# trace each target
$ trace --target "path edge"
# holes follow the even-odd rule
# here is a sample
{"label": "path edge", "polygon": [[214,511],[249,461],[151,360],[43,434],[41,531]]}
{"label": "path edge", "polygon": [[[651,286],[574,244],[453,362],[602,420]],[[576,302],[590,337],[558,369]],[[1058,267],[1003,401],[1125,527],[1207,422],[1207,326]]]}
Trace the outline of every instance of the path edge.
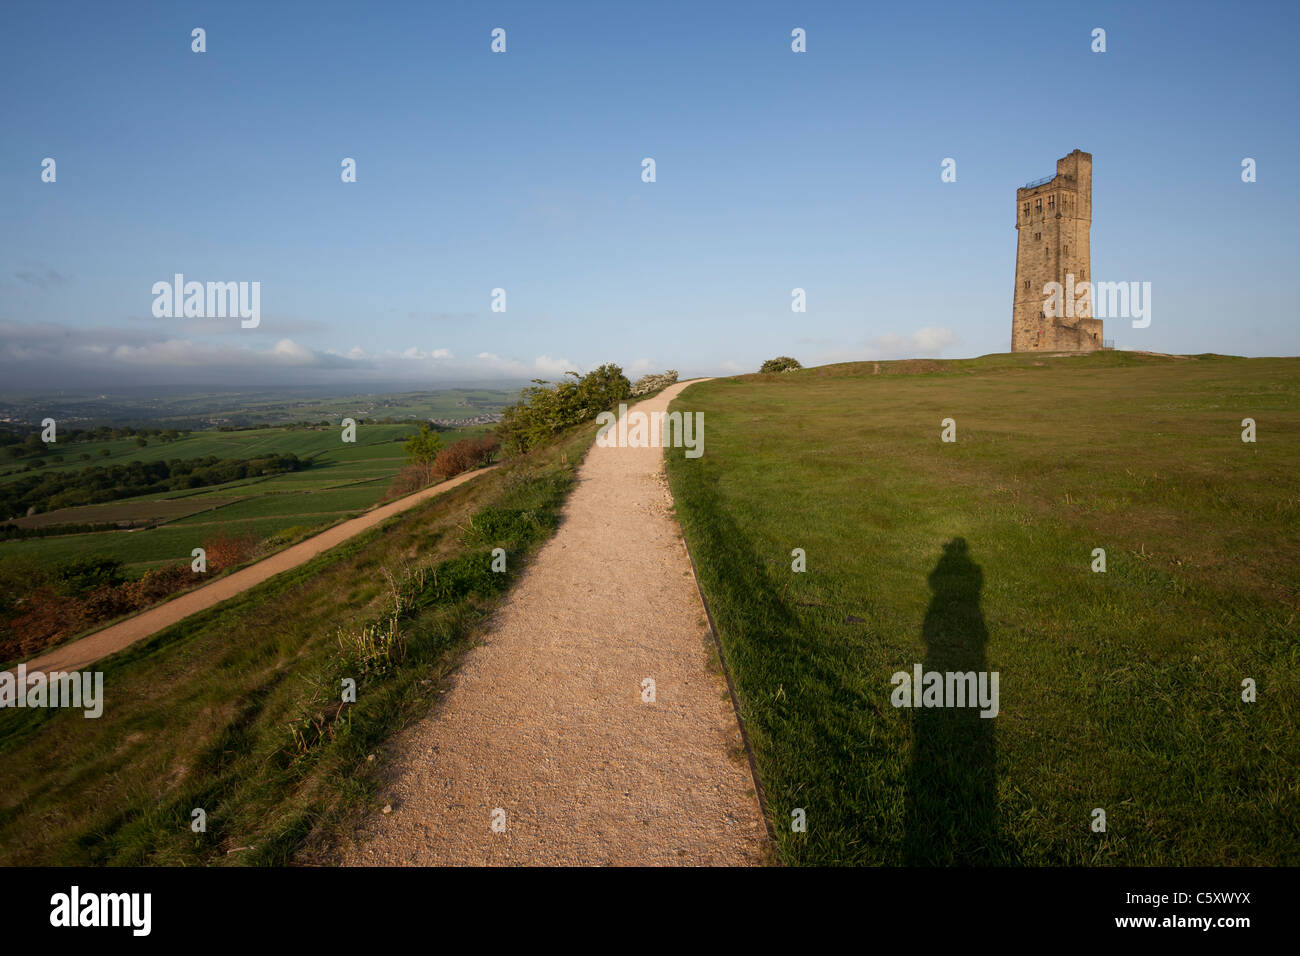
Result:
{"label": "path edge", "polygon": [[[67,670],[80,670],[106,660],[136,644],[155,638],[166,631],[196,616],[216,609],[243,596],[248,592],[339,548],[365,533],[381,528],[422,504],[499,467],[500,461],[465,472],[388,502],[380,502],[358,514],[341,519],[280,550],[231,569],[212,579],[185,590],[173,593],[161,602],[109,621],[41,652],[33,657],[0,666],[0,673],[16,673],[19,666],[29,668],[31,673],[39,672],[50,673],[51,664],[39,665],[40,661],[86,641],[90,641],[112,629],[164,608],[175,602],[226,582],[231,578],[304,545],[350,522],[363,519],[379,510],[408,502],[369,527],[357,531],[316,554],[277,572],[205,607],[197,609],[124,645],[85,662],[75,662],[75,666],[63,665]],[[459,478],[463,479],[450,487],[440,487]]]}
{"label": "path edge", "polygon": [[[677,525],[678,533],[691,568],[692,578],[704,609],[710,634],[718,657],[746,754],[750,772],[764,825],[771,848],[771,862],[780,865],[775,830],[768,812],[767,797],[760,778],[756,757],[741,709],[739,698],[717,626],[706,595],[701,585],[695,560],[676,512],[676,499],[669,484],[668,489],[673,501],[673,520]],[[683,389],[672,401],[678,401],[688,389]]]}

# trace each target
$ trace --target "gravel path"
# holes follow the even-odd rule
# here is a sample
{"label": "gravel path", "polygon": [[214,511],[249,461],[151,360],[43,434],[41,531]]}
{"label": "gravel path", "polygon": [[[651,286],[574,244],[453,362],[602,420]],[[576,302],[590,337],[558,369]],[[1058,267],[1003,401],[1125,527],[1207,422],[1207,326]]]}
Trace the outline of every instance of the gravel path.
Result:
{"label": "gravel path", "polygon": [[[368,819],[344,854],[347,865],[522,864],[526,865],[669,864],[751,864],[761,862],[765,832],[734,712],[722,676],[710,666],[711,638],[664,479],[662,449],[590,448],[556,535],[543,547],[499,611],[483,644],[469,651],[454,684],[433,713],[394,741],[387,801],[392,811]],[[664,410],[684,382],[635,407],[643,411]],[[644,679],[655,681],[655,702],[642,701]]]}
{"label": "gravel path", "polygon": [[380,523],[390,517],[475,477],[489,469],[478,469],[455,477],[341,523],[263,560],[111,626],[50,650],[27,663],[27,671],[69,671],[81,669],[156,633],[200,611],[206,610],[255,586],[282,572],[299,566],[357,534]]}

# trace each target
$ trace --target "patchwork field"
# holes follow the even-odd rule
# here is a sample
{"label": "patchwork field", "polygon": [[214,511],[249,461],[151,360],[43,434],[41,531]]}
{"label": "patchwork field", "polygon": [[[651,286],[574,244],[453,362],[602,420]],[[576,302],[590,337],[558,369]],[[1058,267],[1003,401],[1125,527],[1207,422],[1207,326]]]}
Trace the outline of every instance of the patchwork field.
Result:
{"label": "patchwork field", "polygon": [[11,523],[25,530],[69,524],[154,523],[182,518],[203,511],[220,507],[236,499],[224,496],[198,499],[193,496],[186,498],[132,500],[67,508],[15,519]]}
{"label": "patchwork field", "polygon": [[488,386],[405,392],[364,392],[341,396],[330,388],[299,387],[252,389],[212,389],[185,387],[128,388],[106,393],[91,390],[59,389],[44,393],[25,391],[21,393],[0,392],[0,419],[35,425],[48,415],[71,428],[126,422],[154,427],[186,429],[204,428],[214,424],[239,426],[257,424],[276,425],[327,420],[335,423],[346,417],[371,420],[390,419],[465,419],[496,412],[517,399],[519,387]]}
{"label": "patchwork field", "polygon": [[[666,456],[677,509],[725,649],[754,749],[780,854],[791,864],[1291,864],[1300,856],[1300,360],[1103,353],[1071,357],[1002,355],[967,361],[846,364],[790,373],[715,380],[689,388],[672,408],[705,413],[704,457]],[[999,712],[985,719],[973,708],[894,707],[892,676],[925,671],[999,673]],[[941,442],[941,420],[954,419],[956,442]],[[1257,422],[1257,442],[1242,442],[1244,418]],[[794,548],[806,552],[806,572],[792,571]],[[806,833],[791,829],[796,809],[806,813]],[[1254,682],[1257,699],[1243,701],[1244,681]],[[1095,549],[1105,550],[1105,572],[1095,571]]]}
{"label": "patchwork field", "polygon": [[[130,438],[69,444],[59,451],[64,462],[49,462],[45,472],[68,471],[91,466],[215,456],[224,459],[246,459],[268,454],[295,454],[312,464],[302,471],[245,479],[207,487],[125,499],[102,504],[60,509],[16,520],[21,527],[40,527],[67,523],[150,522],[155,527],[0,542],[0,557],[10,554],[32,555],[51,565],[92,553],[124,561],[127,574],[138,574],[153,566],[189,560],[190,551],[211,534],[251,535],[260,539],[292,529],[295,534],[331,524],[377,504],[406,458],[401,443],[416,430],[416,425],[362,425],[358,428],[355,443],[342,443],[339,428],[271,428],[225,432],[198,432],[165,444],[154,440],[142,448]],[[475,426],[442,433],[444,444],[488,431],[490,426]],[[16,479],[22,473],[12,466],[0,471],[0,482]]]}

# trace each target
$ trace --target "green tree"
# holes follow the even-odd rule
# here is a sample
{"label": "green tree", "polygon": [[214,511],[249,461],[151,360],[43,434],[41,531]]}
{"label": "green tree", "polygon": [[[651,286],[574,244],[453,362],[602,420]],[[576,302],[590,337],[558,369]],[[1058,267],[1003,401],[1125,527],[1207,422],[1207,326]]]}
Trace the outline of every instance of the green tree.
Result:
{"label": "green tree", "polygon": [[565,378],[553,385],[545,380],[534,379],[534,385],[524,389],[519,402],[503,410],[503,420],[496,431],[508,455],[522,453],[546,441],[564,429],[594,418],[602,411],[609,409],[629,395],[630,383],[616,364],[605,364],[583,376],[568,371]]}
{"label": "green tree", "polygon": [[584,421],[593,418],[602,411],[606,410],[629,396],[631,385],[619,366],[610,363],[601,366],[582,377],[577,384],[578,421]]}
{"label": "green tree", "polygon": [[404,450],[411,462],[424,465],[431,465],[441,449],[442,445],[440,436],[430,428],[428,424],[423,424],[418,435],[411,436],[404,444]]}
{"label": "green tree", "polygon": [[56,568],[54,574],[57,590],[64,595],[73,596],[80,595],[101,586],[116,586],[125,580],[122,570],[122,561],[102,555],[94,555],[88,557],[78,558],[64,563]]}

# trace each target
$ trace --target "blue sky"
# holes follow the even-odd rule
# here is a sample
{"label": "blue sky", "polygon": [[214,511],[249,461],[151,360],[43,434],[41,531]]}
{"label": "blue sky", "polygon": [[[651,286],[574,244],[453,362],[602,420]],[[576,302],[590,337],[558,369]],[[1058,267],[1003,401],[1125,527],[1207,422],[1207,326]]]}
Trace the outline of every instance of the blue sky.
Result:
{"label": "blue sky", "polygon": [[[404,387],[500,377],[546,377],[612,360],[635,372],[673,367],[686,375],[746,370],[779,353],[813,364],[853,359],[972,355],[1009,350],[1016,186],[1054,172],[1056,159],[1077,147],[1094,154],[1092,278],[1152,282],[1152,323],[1146,330],[1110,319],[1105,332],[1121,348],[1265,355],[1300,353],[1300,311],[1290,282],[1297,254],[1297,4],[671,3],[51,4],[12,7],[1,38],[3,122],[0,136],[0,373],[9,385],[397,383]],[[261,325],[243,330],[236,319],[155,319],[151,286],[180,272],[189,280],[261,282]],[[340,182],[342,158],[356,158],[357,183]],[[791,313],[791,288],[806,289],[807,313]],[[490,52],[492,28],[506,29],[507,53]],[[207,53],[191,52],[192,28],[207,30]],[[1242,158],[1256,159],[1258,182],[1241,182]],[[807,30],[807,53],[790,51],[793,28]],[[957,182],[940,182],[943,158],[957,160]],[[1106,53],[1090,51],[1092,28],[1106,29]],[[657,182],[641,182],[642,158],[655,158]],[[43,158],[57,160],[57,182],[41,182]],[[495,287],[507,291],[507,312],[489,310]]]}

